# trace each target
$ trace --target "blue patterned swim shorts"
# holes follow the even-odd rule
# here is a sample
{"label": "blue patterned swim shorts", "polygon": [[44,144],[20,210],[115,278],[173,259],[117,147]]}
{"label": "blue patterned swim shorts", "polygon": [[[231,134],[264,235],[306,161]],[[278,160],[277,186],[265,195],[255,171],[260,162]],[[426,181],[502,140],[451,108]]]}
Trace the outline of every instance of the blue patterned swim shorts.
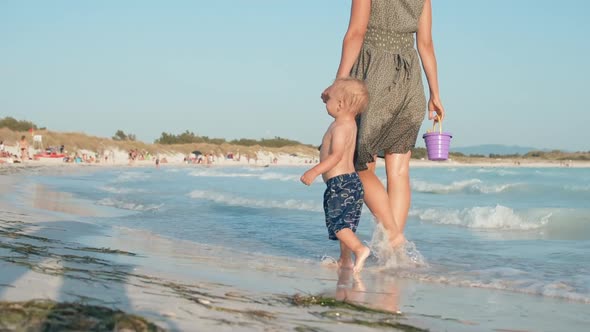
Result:
{"label": "blue patterned swim shorts", "polygon": [[357,173],[352,173],[335,176],[326,182],[327,188],[324,194],[324,208],[326,221],[326,225],[328,229],[329,239],[333,240],[337,240],[336,233],[345,228],[349,228],[355,233],[358,226],[364,201],[363,202],[364,191],[360,180]]}

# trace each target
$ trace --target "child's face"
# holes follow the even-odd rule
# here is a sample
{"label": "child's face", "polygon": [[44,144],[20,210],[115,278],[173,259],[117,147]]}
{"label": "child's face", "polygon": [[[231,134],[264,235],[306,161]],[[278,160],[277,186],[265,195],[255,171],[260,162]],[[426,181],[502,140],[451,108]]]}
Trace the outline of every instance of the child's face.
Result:
{"label": "child's face", "polygon": [[323,100],[326,105],[327,110],[329,115],[335,118],[337,117],[337,115],[341,110],[342,93],[340,89],[333,86],[329,87],[323,97]]}

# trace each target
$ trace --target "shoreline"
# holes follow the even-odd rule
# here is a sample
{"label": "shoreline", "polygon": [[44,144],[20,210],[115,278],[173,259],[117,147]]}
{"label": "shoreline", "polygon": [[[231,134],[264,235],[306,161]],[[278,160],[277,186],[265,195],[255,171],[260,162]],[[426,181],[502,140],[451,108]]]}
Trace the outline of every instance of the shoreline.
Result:
{"label": "shoreline", "polygon": [[[556,161],[547,160],[541,161],[519,160],[469,161],[470,162],[449,160],[447,161],[434,161],[411,159],[410,166],[416,168],[445,168],[461,167],[484,168],[590,168],[590,161],[570,161],[567,163]],[[54,167],[77,167],[82,168],[86,167],[115,168],[156,167],[155,162],[146,160],[142,161],[110,163],[71,163],[57,162],[54,160],[30,160],[23,163],[0,163],[0,169],[7,168]],[[296,159],[291,157],[291,160],[279,159],[278,163],[250,163],[242,161],[225,160],[211,163],[212,164],[194,164],[176,160],[169,162],[160,164],[159,168],[175,167],[190,168],[226,167],[311,167],[316,164],[304,162],[308,159],[302,158]],[[385,164],[382,158],[377,160],[377,167],[384,167]]]}
{"label": "shoreline", "polygon": [[[318,329],[330,331],[373,331],[386,327],[403,330],[397,323],[429,330],[480,331],[526,329],[541,330],[544,325],[530,322],[534,317],[517,317],[519,308],[542,311],[543,303],[558,306],[565,314],[555,314],[554,329],[567,318],[568,308],[586,308],[587,304],[492,289],[468,288],[402,278],[374,268],[367,268],[359,282],[350,275],[341,274],[317,261],[244,253],[235,250],[173,238],[134,228],[102,226],[87,220],[93,215],[65,195],[38,210],[12,206],[0,199],[0,232],[12,228],[10,236],[0,235],[0,243],[10,245],[20,256],[0,249],[0,264],[3,274],[0,278],[0,300],[23,301],[40,297],[45,299],[79,301],[103,305],[143,316],[162,327],[173,330],[213,329],[223,331]],[[0,196],[5,197],[31,168],[23,167],[20,175],[1,175],[7,168],[0,168]],[[360,307],[344,308],[330,302],[334,298],[369,306],[388,313],[368,311]],[[32,192],[40,201],[53,197],[55,193],[41,190]],[[61,168],[42,167],[37,171],[42,174],[50,173]],[[70,221],[58,218],[50,211],[68,214]],[[501,306],[489,313],[489,298]],[[296,294],[303,294],[302,305],[294,305]],[[79,167],[87,171],[100,169]],[[24,201],[37,201],[27,196]],[[134,168],[118,167],[127,171]]]}
{"label": "shoreline", "polygon": [[[112,228],[86,222],[79,210],[64,198],[57,205],[47,204],[35,212],[8,204],[5,200],[0,201],[0,268],[3,272],[0,276],[0,301],[22,302],[33,300],[46,300],[62,302],[78,302],[105,307],[143,317],[163,328],[176,331],[207,330],[234,331],[299,329],[312,330],[374,331],[374,326],[407,327],[417,331],[422,331],[407,324],[408,318],[385,312],[374,312],[361,306],[341,309],[335,304],[324,306],[320,304],[296,304],[293,295],[298,294],[319,294],[334,286],[336,280],[331,269],[316,270],[317,263],[310,267],[308,263],[292,260],[287,263],[272,257],[246,255],[232,250],[163,237],[150,232],[121,227]],[[0,196],[5,197],[18,183],[18,177],[0,175],[1,190]],[[53,214],[42,213],[45,208],[49,212],[66,213],[81,220],[65,221]],[[33,200],[51,197],[52,193],[45,191]],[[336,317],[330,314],[335,308],[341,314]],[[317,316],[316,312],[325,312],[324,316]],[[346,325],[336,328],[335,323]]]}

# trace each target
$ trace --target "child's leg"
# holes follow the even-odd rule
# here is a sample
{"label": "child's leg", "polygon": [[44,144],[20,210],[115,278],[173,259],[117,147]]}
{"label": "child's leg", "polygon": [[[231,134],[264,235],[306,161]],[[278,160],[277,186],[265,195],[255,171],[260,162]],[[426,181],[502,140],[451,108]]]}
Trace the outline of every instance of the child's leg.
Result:
{"label": "child's leg", "polygon": [[351,249],[346,246],[342,241],[338,241],[340,242],[340,251],[341,249],[340,257],[338,261],[338,266],[341,268],[345,268],[350,269],[354,267],[354,265],[352,259],[352,253]]}
{"label": "child's leg", "polygon": [[351,229],[347,228],[343,228],[338,233],[337,231],[336,236],[340,241],[342,250],[342,244],[353,252],[355,256],[355,264],[353,268],[354,272],[359,272],[363,269],[365,260],[367,259],[370,254],[370,249],[362,244],[361,242]]}

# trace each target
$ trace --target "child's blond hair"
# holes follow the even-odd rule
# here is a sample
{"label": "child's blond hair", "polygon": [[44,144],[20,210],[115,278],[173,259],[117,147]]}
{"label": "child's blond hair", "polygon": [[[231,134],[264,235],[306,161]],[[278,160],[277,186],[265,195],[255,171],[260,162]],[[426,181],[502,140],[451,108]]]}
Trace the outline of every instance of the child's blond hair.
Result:
{"label": "child's blond hair", "polygon": [[355,114],[359,114],[366,110],[369,102],[369,95],[368,90],[365,83],[361,80],[355,78],[349,77],[344,78],[339,78],[335,80],[333,84],[334,88],[342,90],[342,100],[344,104],[347,109]]}

